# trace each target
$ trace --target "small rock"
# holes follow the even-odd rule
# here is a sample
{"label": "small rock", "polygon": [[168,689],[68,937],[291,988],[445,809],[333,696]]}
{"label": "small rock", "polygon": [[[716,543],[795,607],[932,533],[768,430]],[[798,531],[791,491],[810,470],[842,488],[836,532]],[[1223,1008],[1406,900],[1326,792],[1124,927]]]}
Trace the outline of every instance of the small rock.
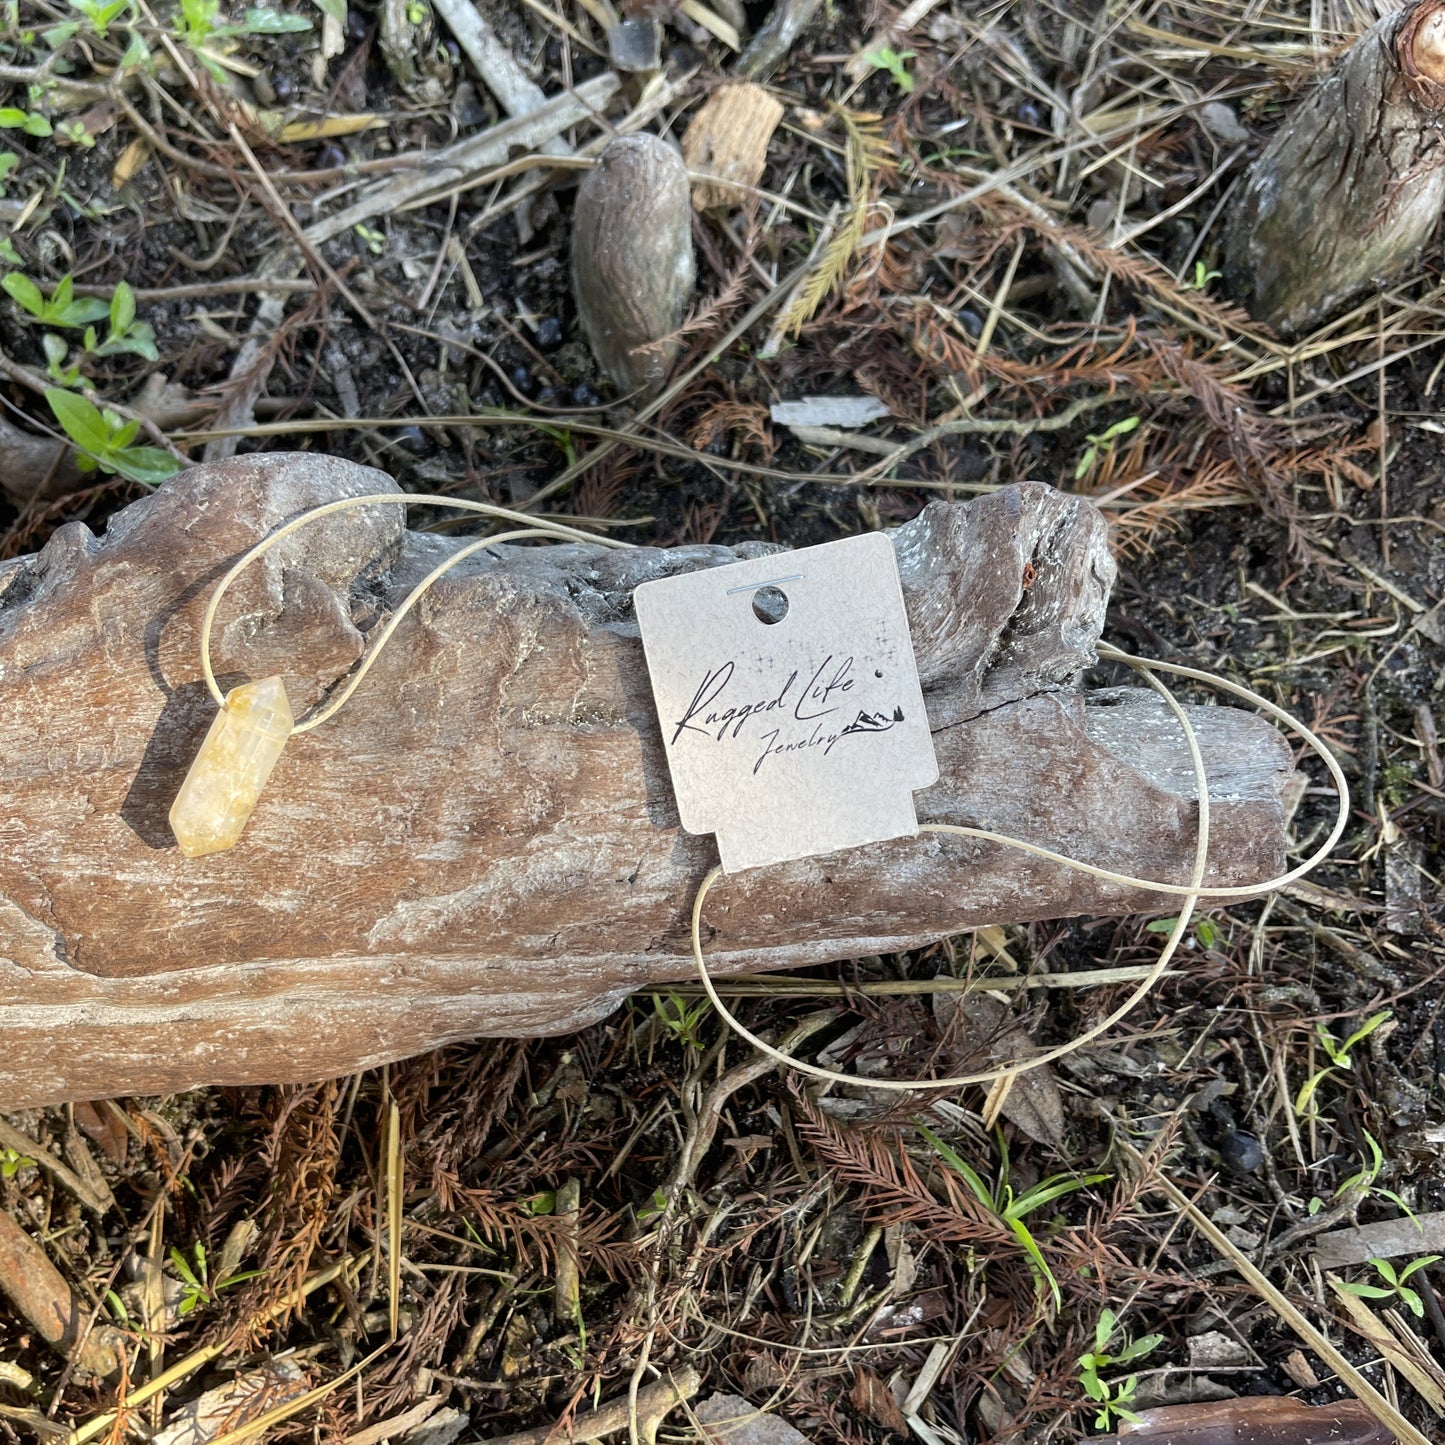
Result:
{"label": "small rock", "polygon": [[561,321],[554,317],[545,317],[539,323],[536,330],[536,343],[542,351],[553,351],[563,344],[564,331]]}
{"label": "small rock", "polygon": [[1189,1362],[1192,1368],[1205,1370],[1218,1368],[1246,1366],[1252,1363],[1250,1352],[1233,1337],[1221,1331],[1211,1331],[1189,1338],[1188,1343]]}
{"label": "small rock", "polygon": [[1215,101],[1202,106],[1198,112],[1198,117],[1203,127],[1216,139],[1227,145],[1238,145],[1249,141],[1249,132],[1239,121],[1233,108],[1224,102]]}
{"label": "small rock", "polygon": [[1222,1137],[1219,1147],[1220,1158],[1231,1168],[1242,1173],[1254,1173],[1263,1165],[1264,1157],[1259,1141],[1252,1135],[1241,1131],[1232,1131]]}
{"label": "small rock", "polygon": [[632,73],[655,71],[661,67],[662,26],[658,20],[644,17],[624,19],[607,31],[609,54],[614,67]]}
{"label": "small rock", "polygon": [[708,1428],[706,1434],[725,1445],[813,1445],[808,1437],[780,1417],[758,1408],[741,1396],[724,1394],[715,1394],[694,1407],[697,1419]]}

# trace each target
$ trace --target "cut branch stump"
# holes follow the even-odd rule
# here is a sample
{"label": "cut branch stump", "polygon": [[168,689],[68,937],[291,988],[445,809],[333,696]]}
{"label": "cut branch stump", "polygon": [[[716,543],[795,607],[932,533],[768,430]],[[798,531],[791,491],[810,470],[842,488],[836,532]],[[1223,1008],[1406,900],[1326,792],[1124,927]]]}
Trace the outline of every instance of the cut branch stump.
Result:
{"label": "cut branch stump", "polygon": [[[180,856],[166,814],[215,709],[199,675],[197,624],[215,582],[238,555],[282,521],[326,500],[395,489],[385,474],[325,456],[240,457],[192,469],[114,517],[103,537],[69,523],[36,555],[0,571],[0,754],[5,758],[0,851],[0,1108],[218,1084],[296,1081],[346,1073],[458,1039],[571,1031],[603,1016],[629,993],[690,977],[689,906],[715,855],[713,839],[680,832],[630,598],[639,581],[767,552],[765,544],[615,551],[587,544],[506,548],[468,560],[424,597],[345,710],[288,746],[238,847],[201,859]],[[1176,721],[1141,687],[1081,693],[1114,574],[1103,518],[1087,501],[1023,483],[966,505],[935,504],[893,533],[942,779],[917,797],[921,819],[979,824],[1141,877],[1187,880],[1197,821],[1192,772]],[[977,925],[1169,908],[1157,894],[1113,885],[995,845],[928,835],[730,877],[709,903],[707,951],[719,974],[773,969],[915,947]],[[224,685],[281,672],[298,716],[357,661],[377,623],[458,540],[406,530],[400,505],[339,514],[298,532],[244,574],[221,608],[213,656]],[[1193,707],[1214,795],[1209,883],[1248,886],[1282,869],[1289,748],[1274,727],[1237,708]]]}

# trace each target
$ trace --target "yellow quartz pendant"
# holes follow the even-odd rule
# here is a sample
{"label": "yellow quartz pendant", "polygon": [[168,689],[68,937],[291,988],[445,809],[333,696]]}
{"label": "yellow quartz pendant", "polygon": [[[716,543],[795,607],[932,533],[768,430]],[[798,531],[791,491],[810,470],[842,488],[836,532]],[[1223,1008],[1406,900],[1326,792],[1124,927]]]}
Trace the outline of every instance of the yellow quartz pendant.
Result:
{"label": "yellow quartz pendant", "polygon": [[234,688],[214,720],[171,809],[168,819],[183,854],[191,858],[231,848],[238,840],[293,728],[293,718],[282,680],[279,676]]}

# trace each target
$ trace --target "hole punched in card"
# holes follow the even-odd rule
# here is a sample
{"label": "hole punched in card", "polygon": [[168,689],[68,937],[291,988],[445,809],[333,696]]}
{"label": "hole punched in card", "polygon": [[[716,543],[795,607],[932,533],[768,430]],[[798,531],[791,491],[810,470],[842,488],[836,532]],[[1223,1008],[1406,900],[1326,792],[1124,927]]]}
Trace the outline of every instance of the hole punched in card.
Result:
{"label": "hole punched in card", "polygon": [[692,834],[716,833],[722,867],[728,872],[807,857],[918,833],[913,793],[937,781],[938,770],[916,666],[894,551],[886,535],[875,533],[644,583],[635,589],[634,600],[665,749],[683,828]]}

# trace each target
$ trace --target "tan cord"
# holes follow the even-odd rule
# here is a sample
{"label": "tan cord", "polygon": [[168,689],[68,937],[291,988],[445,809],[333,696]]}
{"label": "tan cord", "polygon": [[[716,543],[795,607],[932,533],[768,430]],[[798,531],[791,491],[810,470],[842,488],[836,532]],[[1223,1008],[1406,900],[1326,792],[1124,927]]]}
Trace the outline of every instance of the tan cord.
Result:
{"label": "tan cord", "polygon": [[[1004,845],[1112,882],[1183,897],[1183,905],[1170,936],[1153,968],[1116,1010],[1075,1039],[1026,1059],[996,1069],[942,1079],[905,1081],[846,1074],[801,1061],[773,1047],[743,1026],[723,1003],[707,969],[701,944],[701,918],[704,901],[724,871],[717,865],[707,875],[696,893],[692,912],[691,939],[695,964],[704,988],[718,1015],[736,1032],[756,1048],[790,1069],[831,1082],[893,1092],[911,1092],[988,1084],[1035,1069],[1075,1051],[1102,1035],[1131,1012],[1160,979],[1176,952],[1197,902],[1204,899],[1251,897],[1280,888],[1316,866],[1334,848],[1348,822],[1349,793],[1343,772],[1322,741],[1296,718],[1243,686],[1195,669],[1133,657],[1105,644],[1098,644],[1099,655],[1132,666],[1164,698],[1181,724],[1191,756],[1199,799],[1199,824],[1193,871],[1189,885],[1166,884],[1120,874],[1002,834],[959,825],[921,824],[919,831],[969,837]],[[1338,793],[1339,808],[1336,822],[1324,844],[1299,867],[1259,885],[1227,888],[1203,888],[1209,833],[1209,794],[1203,759],[1193,728],[1180,706],[1151,672],[1156,668],[1216,686],[1248,700],[1294,730],[1325,762]]]}
{"label": "tan cord", "polygon": [[488,504],[436,495],[400,493],[387,493],[348,498],[318,506],[289,521],[244,553],[223,577],[211,597],[202,620],[200,638],[201,663],[207,688],[222,710],[227,700],[214,675],[211,658],[211,637],[216,613],[226,592],[244,570],[292,533],[324,516],[372,505],[434,505],[474,512],[493,518],[524,523],[525,528],[484,538],[467,545],[441,563],[415,586],[385,625],[347,685],[321,709],[292,727],[293,735],[309,731],[336,714],[355,691],[409,611],[443,575],[474,554],[504,543],[544,536],[567,541],[584,541],[618,549],[630,549],[634,545]]}
{"label": "tan cord", "polygon": [[[997,1069],[932,1081],[865,1078],[807,1064],[767,1043],[742,1025],[724,1004],[708,972],[701,945],[701,919],[704,902],[724,871],[717,865],[704,878],[693,900],[691,928],[692,952],[702,985],[721,1019],[763,1054],[792,1069],[831,1082],[899,1092],[988,1084],[1043,1066],[1097,1039],[1132,1011],[1162,977],[1182,941],[1189,920],[1200,900],[1256,897],[1296,881],[1331,853],[1348,823],[1349,789],[1340,766],[1323,742],[1293,715],[1247,688],[1223,678],[1181,665],[1137,658],[1099,642],[1098,656],[1130,666],[1161,696],[1181,726],[1195,776],[1198,801],[1197,839],[1190,882],[1178,884],[1142,879],[1094,865],[1010,836],[962,825],[926,823],[918,831],[993,842],[1123,886],[1181,898],[1181,911],[1159,958],[1121,1006],[1072,1041]],[[1323,760],[1339,796],[1339,813],[1327,840],[1302,863],[1266,883],[1223,888],[1204,888],[1210,831],[1210,798],[1204,761],[1195,732],[1180,704],[1154,675],[1159,670],[1227,691],[1259,708],[1292,731]],[[470,556],[500,544],[542,537],[627,549],[634,545],[488,504],[435,495],[385,493],[344,499],[319,506],[292,519],[246,552],[223,577],[211,597],[202,620],[200,644],[203,673],[210,693],[222,709],[226,699],[215,677],[209,652],[214,621],[224,594],[244,569],[302,526],[325,516],[370,505],[437,505],[527,525],[469,543],[419,581],[389,619],[349,680],[327,703],[293,727],[293,734],[309,731],[336,714],[357,689],[407,614],[440,578]]]}

